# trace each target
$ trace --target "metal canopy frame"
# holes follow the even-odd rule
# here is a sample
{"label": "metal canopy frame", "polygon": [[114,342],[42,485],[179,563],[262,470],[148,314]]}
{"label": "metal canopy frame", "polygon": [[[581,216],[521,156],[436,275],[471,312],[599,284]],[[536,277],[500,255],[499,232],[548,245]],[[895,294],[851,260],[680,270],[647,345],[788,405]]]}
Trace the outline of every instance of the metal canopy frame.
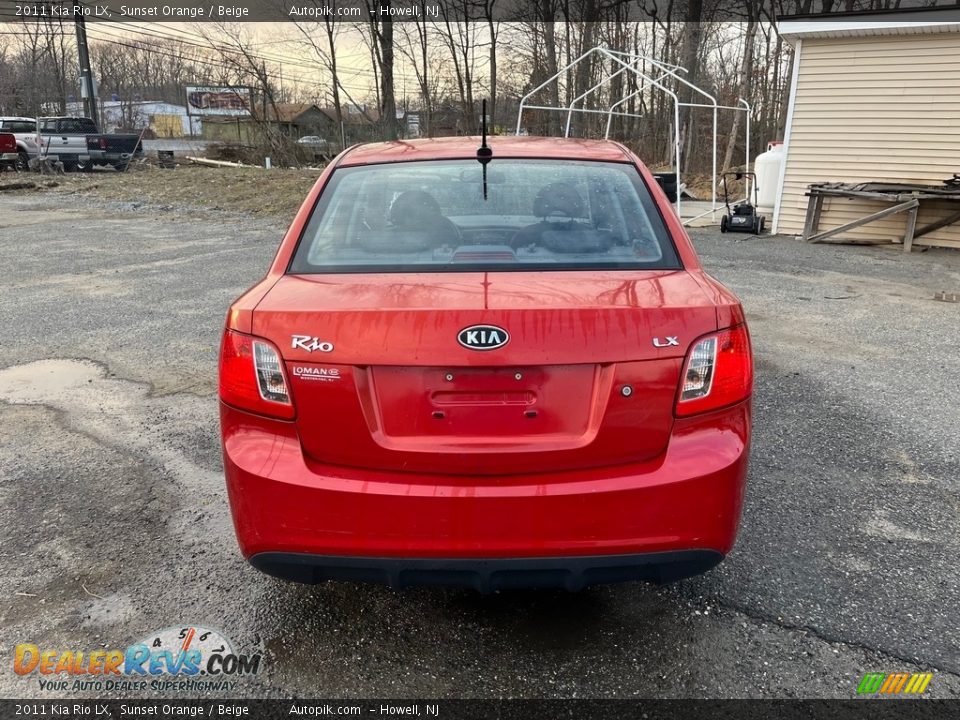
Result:
{"label": "metal canopy frame", "polygon": [[[522,97],[519,105],[516,134],[520,134],[524,109],[567,113],[564,136],[568,138],[574,113],[607,115],[605,138],[609,139],[613,117],[642,117],[642,113],[625,112],[619,109],[631,99],[647,92],[661,91],[673,100],[674,127],[673,160],[677,178],[677,194],[675,204],[677,214],[681,219],[681,185],[680,107],[712,109],[712,162],[711,209],[682,222],[686,226],[698,218],[717,212],[717,158],[718,144],[717,129],[718,111],[745,112],[745,169],[750,170],[750,114],[752,107],[740,97],[736,106],[719,105],[713,96],[679,74],[688,72],[685,68],[658,60],[649,56],[612,50],[601,45],[587,51]],[[610,61],[612,67],[601,80],[563,106],[534,105],[527,103],[532,97],[552,83],[557,81],[593,55]],[[640,81],[639,89],[611,103],[604,109],[592,109],[577,106],[617,77],[624,73],[631,74]],[[704,98],[705,102],[685,102],[680,100],[678,94],[664,82],[677,82]],[[749,199],[752,185],[747,178],[745,198]]]}

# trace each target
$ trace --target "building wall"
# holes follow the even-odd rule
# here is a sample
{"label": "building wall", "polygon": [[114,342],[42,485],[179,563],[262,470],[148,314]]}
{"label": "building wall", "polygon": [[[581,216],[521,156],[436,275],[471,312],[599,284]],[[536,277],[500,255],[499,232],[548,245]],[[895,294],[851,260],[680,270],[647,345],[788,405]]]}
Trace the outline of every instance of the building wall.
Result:
{"label": "building wall", "polygon": [[[157,101],[135,101],[125,102],[113,100],[102,100],[99,106],[104,131],[109,131],[118,126],[133,130],[152,129],[158,137],[183,137],[191,134],[191,119],[187,114],[185,106]],[[85,110],[82,102],[69,102],[67,106],[67,114],[84,116]],[[200,117],[193,117],[193,133],[199,134],[202,126]]]}
{"label": "building wall", "polygon": [[251,145],[257,143],[260,139],[260,134],[253,122],[242,118],[232,118],[221,121],[219,118],[215,120],[207,118],[202,127],[201,137],[206,140]]}
{"label": "building wall", "polygon": [[186,115],[167,113],[156,113],[150,116],[150,126],[154,131],[157,137],[166,138],[177,138],[182,137],[189,132],[189,128],[185,128]]}
{"label": "building wall", "polygon": [[[807,205],[806,190],[809,183],[887,181],[938,184],[960,171],[960,33],[939,33],[831,38],[803,38],[777,231],[788,234],[801,234]],[[827,229],[887,207],[888,203],[841,199],[826,199],[820,228]],[[848,236],[881,239],[902,238],[906,214],[898,214],[849,231]],[[917,239],[917,244],[960,247],[960,225],[953,225]],[[932,207],[925,202],[918,218],[918,227],[960,209],[960,204],[940,203]]]}
{"label": "building wall", "polygon": [[311,108],[295,118],[295,125],[293,129],[294,139],[308,135],[316,135],[324,138],[331,142],[339,138],[339,126],[324,113],[316,109]]}

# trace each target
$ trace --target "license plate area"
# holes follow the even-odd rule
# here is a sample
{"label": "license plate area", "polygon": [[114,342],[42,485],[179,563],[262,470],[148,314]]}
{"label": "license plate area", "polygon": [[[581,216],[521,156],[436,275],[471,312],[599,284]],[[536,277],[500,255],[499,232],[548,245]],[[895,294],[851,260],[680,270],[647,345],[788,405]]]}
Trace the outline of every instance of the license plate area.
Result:
{"label": "license plate area", "polygon": [[530,367],[473,367],[467,368],[375,367],[369,369],[370,387],[382,441],[441,444],[446,440],[458,443],[486,444],[507,441],[543,439],[574,441],[589,434],[597,415],[597,391],[601,373],[596,365],[558,365]]}

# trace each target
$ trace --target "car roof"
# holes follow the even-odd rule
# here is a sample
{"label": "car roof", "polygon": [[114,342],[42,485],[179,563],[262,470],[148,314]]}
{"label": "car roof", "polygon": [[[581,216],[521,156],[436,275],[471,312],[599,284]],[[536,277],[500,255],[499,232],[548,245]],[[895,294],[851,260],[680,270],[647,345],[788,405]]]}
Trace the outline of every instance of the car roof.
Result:
{"label": "car roof", "polygon": [[[526,136],[490,136],[487,143],[493,152],[494,161],[497,157],[587,160],[613,162],[631,162],[632,158],[628,150],[619,143],[607,140]],[[404,140],[358,145],[348,150],[339,162],[338,166],[349,166],[384,163],[448,159],[474,158],[481,141],[480,136],[461,136],[426,139]]]}
{"label": "car roof", "polygon": [[34,118],[15,116],[0,116],[0,121],[29,121],[34,122],[37,120]]}

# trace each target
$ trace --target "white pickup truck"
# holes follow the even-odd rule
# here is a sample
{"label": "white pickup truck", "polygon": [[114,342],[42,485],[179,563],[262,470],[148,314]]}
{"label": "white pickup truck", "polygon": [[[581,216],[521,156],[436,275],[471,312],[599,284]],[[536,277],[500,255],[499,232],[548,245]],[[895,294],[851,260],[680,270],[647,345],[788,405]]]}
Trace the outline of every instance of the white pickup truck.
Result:
{"label": "white pickup truck", "polygon": [[135,157],[143,153],[139,134],[100,134],[95,122],[88,117],[42,117],[38,119],[39,131],[40,155],[47,157],[55,157],[63,163],[65,170],[87,170],[96,165],[111,165],[119,170],[125,169],[126,165]]}
{"label": "white pickup truck", "polygon": [[31,118],[7,116],[2,116],[0,120],[0,132],[12,133],[16,140],[16,152],[0,153],[0,163],[13,165],[19,170],[27,170],[31,159],[35,158],[38,154],[36,127],[36,120]]}

